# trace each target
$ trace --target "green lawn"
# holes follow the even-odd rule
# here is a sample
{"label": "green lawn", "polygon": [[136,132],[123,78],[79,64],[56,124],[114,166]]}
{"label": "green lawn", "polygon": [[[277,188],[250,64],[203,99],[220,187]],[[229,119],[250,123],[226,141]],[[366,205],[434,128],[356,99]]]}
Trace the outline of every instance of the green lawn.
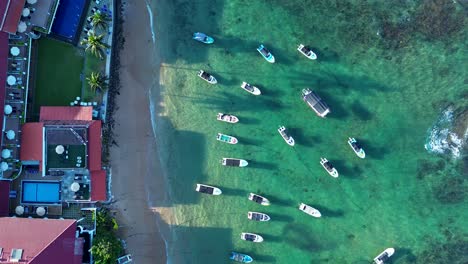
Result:
{"label": "green lawn", "polygon": [[47,170],[52,168],[53,169],[76,168],[79,166],[75,166],[80,162],[77,162],[79,156],[81,159],[80,168],[86,167],[86,149],[84,145],[70,145],[64,146],[69,153],[57,154],[56,151],[56,145],[47,145],[47,162],[46,164]]}
{"label": "green lawn", "polygon": [[84,61],[83,51],[71,45],[48,38],[40,38],[38,45],[38,61],[36,71],[36,84],[34,94],[35,98],[34,105],[34,118],[38,118],[40,106],[66,106],[78,96],[81,96],[82,81],[79,76],[83,73]]}
{"label": "green lawn", "polygon": [[[86,54],[84,71],[85,73],[85,79],[90,76],[92,72],[99,72],[104,75],[105,67],[105,60],[102,60],[91,54],[91,53],[87,52]],[[100,101],[100,95],[95,92],[91,90],[89,86],[86,81],[84,92],[83,90],[83,100],[88,101]]]}

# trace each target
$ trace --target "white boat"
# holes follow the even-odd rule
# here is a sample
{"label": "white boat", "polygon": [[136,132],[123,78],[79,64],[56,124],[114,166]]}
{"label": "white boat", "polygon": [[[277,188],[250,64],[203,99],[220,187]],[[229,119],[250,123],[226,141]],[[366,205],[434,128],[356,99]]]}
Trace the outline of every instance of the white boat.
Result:
{"label": "white boat", "polygon": [[268,49],[265,48],[263,44],[261,44],[257,49],[257,50],[262,56],[266,60],[271,63],[275,63],[275,58]]}
{"label": "white boat", "polygon": [[238,142],[237,138],[236,138],[232,136],[227,135],[220,133],[218,133],[217,136],[217,140],[223,142],[230,144],[237,144]]}
{"label": "white boat", "polygon": [[365,152],[362,147],[358,144],[355,138],[349,138],[348,141],[348,143],[351,147],[357,156],[363,159],[365,158]]}
{"label": "white boat", "polygon": [[330,109],[326,103],[314,92],[309,89],[303,89],[302,92],[302,97],[309,107],[312,108],[317,115],[323,118],[329,113],[330,113]]}
{"label": "white boat", "polygon": [[211,195],[221,195],[222,193],[222,192],[219,188],[203,184],[197,184],[196,187],[196,191],[202,193],[208,194]]}
{"label": "white boat", "polygon": [[299,206],[299,210],[300,210],[306,213],[307,214],[317,218],[319,218],[321,217],[321,213],[316,209],[306,204],[302,203]]}
{"label": "white boat", "polygon": [[394,254],[395,250],[394,248],[388,248],[386,249],[376,257],[374,259],[374,264],[384,264],[386,260],[387,260]]}
{"label": "white boat", "polygon": [[287,130],[284,126],[280,126],[278,129],[278,131],[282,137],[288,145],[293,146],[295,145],[295,141],[293,137],[288,134]]}
{"label": "white boat", "polygon": [[249,211],[247,216],[248,218],[249,219],[255,221],[268,221],[272,218],[266,214],[257,212],[253,212]]}
{"label": "white boat", "polygon": [[302,44],[300,44],[297,49],[299,52],[308,58],[312,60],[316,60],[317,58],[316,54],[309,48]]}
{"label": "white boat", "polygon": [[228,114],[220,113],[218,113],[217,118],[218,121],[221,121],[229,123],[237,123],[239,120],[236,116]]}
{"label": "white boat", "polygon": [[257,234],[251,233],[241,233],[241,239],[247,241],[256,242],[254,243],[259,243],[264,241],[263,237]]}
{"label": "white boat", "polygon": [[269,200],[264,197],[261,196],[253,193],[250,193],[248,199],[252,201],[262,205],[265,206],[269,206],[270,204]]}
{"label": "white boat", "polygon": [[246,82],[243,82],[241,86],[241,88],[250,93],[254,95],[260,95],[261,93],[261,91],[256,87]]}
{"label": "white boat", "polygon": [[320,163],[323,167],[332,177],[337,178],[339,176],[338,172],[329,161],[325,158],[321,158],[321,159]]}
{"label": "white boat", "polygon": [[210,74],[202,70],[201,69],[198,73],[198,76],[202,79],[211,84],[216,84],[217,82],[216,78]]}
{"label": "white boat", "polygon": [[248,163],[247,161],[243,159],[231,158],[223,158],[221,162],[223,166],[241,167],[245,167],[249,164]]}

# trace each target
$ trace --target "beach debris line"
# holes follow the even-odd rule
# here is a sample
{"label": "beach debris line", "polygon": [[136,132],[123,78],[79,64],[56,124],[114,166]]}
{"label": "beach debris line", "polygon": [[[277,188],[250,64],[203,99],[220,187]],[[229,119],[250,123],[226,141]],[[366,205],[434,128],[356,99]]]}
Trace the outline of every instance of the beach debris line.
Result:
{"label": "beach debris line", "polygon": [[211,84],[216,84],[217,82],[216,78],[212,75],[207,72],[206,72],[202,70],[201,69],[198,73],[198,76],[202,79]]}
{"label": "beach debris line", "polygon": [[214,43],[214,39],[213,38],[209,36],[204,33],[198,32],[197,32],[193,34],[193,39],[206,44],[210,44]]}

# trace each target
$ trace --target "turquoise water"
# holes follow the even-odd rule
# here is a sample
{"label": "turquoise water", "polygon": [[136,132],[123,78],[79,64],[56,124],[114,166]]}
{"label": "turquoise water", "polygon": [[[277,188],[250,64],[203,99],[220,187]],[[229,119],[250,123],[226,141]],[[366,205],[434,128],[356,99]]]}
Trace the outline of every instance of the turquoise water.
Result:
{"label": "turquoise water", "polygon": [[[443,16],[448,9],[451,18],[462,12],[463,6],[452,3],[435,12],[433,6],[415,1],[303,1],[296,0],[205,1],[174,0],[165,2],[153,1],[155,12],[167,4],[172,12],[160,12],[156,19],[159,29],[167,32],[159,36],[158,47],[161,51],[160,88],[152,91],[156,109],[155,126],[159,150],[170,188],[170,202],[160,205],[174,209],[177,224],[172,226],[173,236],[167,240],[169,258],[172,263],[229,263],[228,253],[233,250],[251,255],[259,263],[366,263],[387,247],[397,248],[392,263],[466,263],[468,246],[466,196],[468,192],[466,148],[459,158],[429,153],[424,147],[430,130],[448,106],[459,112],[466,109],[467,79],[466,28],[453,26],[449,35],[436,29],[438,16],[452,23],[466,23],[464,16],[451,20]],[[301,99],[301,89],[312,87],[330,106],[332,112],[324,119],[318,117]],[[223,195],[215,197],[194,192],[196,182],[212,185],[223,189]],[[250,164],[245,168],[227,168],[220,165],[221,157],[245,158]],[[346,143],[349,136],[357,138],[367,152],[366,160],[359,159]],[[319,164],[320,157],[327,157],[341,173],[338,179],[331,178]],[[323,216],[320,220],[309,216],[296,209],[302,201],[319,209]],[[191,40],[191,34],[197,30],[215,37],[215,43],[209,46]],[[311,46],[318,56],[318,61],[308,60],[295,50],[300,43]],[[273,218],[269,223],[247,221],[247,211],[265,212]],[[277,132],[278,125],[285,125],[297,142],[294,147],[288,146]],[[262,42],[276,57],[276,64],[267,63],[255,49]],[[261,234],[266,242],[256,244],[240,240],[241,231]],[[250,191],[269,198],[272,206],[264,207],[247,200]],[[238,125],[215,121],[218,112],[234,114],[240,118]],[[200,68],[212,73],[219,83],[211,86],[196,76]],[[254,96],[239,88],[243,80],[260,88],[262,96]],[[218,132],[237,137],[240,144],[230,145],[215,140]],[[433,26],[425,29],[423,21],[432,21]]]}

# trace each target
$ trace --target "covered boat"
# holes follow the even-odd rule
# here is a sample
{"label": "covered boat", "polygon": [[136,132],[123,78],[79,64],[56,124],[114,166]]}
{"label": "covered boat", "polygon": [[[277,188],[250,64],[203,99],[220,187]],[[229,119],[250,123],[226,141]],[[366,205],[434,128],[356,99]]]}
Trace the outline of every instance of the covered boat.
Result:
{"label": "covered boat", "polygon": [[217,140],[223,142],[230,144],[237,144],[238,142],[237,138],[236,138],[232,136],[227,135],[220,133],[218,133],[217,136]]}
{"label": "covered boat", "polygon": [[384,264],[386,260],[388,260],[394,253],[395,252],[394,248],[387,248],[377,256],[374,259],[374,264]]}
{"label": "covered boat", "polygon": [[239,120],[236,116],[228,114],[220,113],[218,113],[217,118],[218,121],[221,121],[231,123],[237,123]]}
{"label": "covered boat", "polygon": [[229,258],[237,262],[246,263],[251,263],[253,260],[253,258],[248,255],[242,253],[234,252],[234,251],[230,253]]}
{"label": "covered boat", "polygon": [[249,164],[248,163],[246,160],[233,158],[223,158],[221,162],[223,166],[241,167],[245,167]]}
{"label": "covered boat", "polygon": [[275,62],[275,58],[274,57],[269,50],[265,48],[263,44],[261,44],[257,49],[257,50],[268,62],[273,63]]}
{"label": "covered boat", "polygon": [[202,184],[197,184],[196,189],[196,191],[202,193],[212,195],[221,195],[222,193],[222,192],[219,188],[208,185]]}
{"label": "covered boat", "polygon": [[314,92],[309,89],[303,89],[302,92],[302,97],[309,107],[310,107],[315,111],[317,115],[323,118],[324,117],[329,113],[330,113],[330,110],[326,103]]}
{"label": "covered boat", "polygon": [[295,141],[293,137],[289,135],[289,134],[287,130],[284,126],[280,126],[278,129],[278,131],[282,137],[288,145],[293,146],[295,145]]}
{"label": "covered boat", "polygon": [[214,41],[215,40],[211,37],[205,34],[200,32],[197,32],[193,34],[193,39],[206,44],[212,44]]}
{"label": "covered boat", "polygon": [[246,82],[244,82],[241,84],[241,88],[250,93],[254,95],[260,95],[261,93],[261,92],[257,87],[250,84]]}
{"label": "covered boat", "polygon": [[198,73],[198,76],[202,79],[211,84],[216,84],[217,82],[216,78],[207,72],[206,72],[202,70],[201,69]]}
{"label": "covered boat", "polygon": [[261,205],[266,206],[270,205],[270,204],[269,200],[264,197],[261,196],[253,193],[250,193],[248,199]]}
{"label": "covered boat", "polygon": [[338,172],[330,162],[325,158],[321,158],[321,159],[320,163],[325,170],[333,177],[336,178],[339,176]]}
{"label": "covered boat", "polygon": [[248,218],[249,219],[255,221],[268,221],[272,218],[266,214],[257,212],[253,212],[249,211],[247,216]]}
{"label": "covered boat", "polygon": [[306,204],[302,203],[299,206],[299,210],[303,211],[305,213],[314,217],[319,218],[321,217],[321,213],[316,209]]}
{"label": "covered boat", "polygon": [[251,233],[241,233],[241,239],[247,241],[258,243],[260,243],[264,241],[263,237],[257,234]]}
{"label": "covered boat", "polygon": [[316,54],[309,48],[302,44],[300,44],[297,49],[298,51],[306,57],[312,60],[316,60],[317,58]]}
{"label": "covered boat", "polygon": [[348,141],[348,143],[353,150],[357,156],[363,159],[365,158],[365,153],[363,149],[357,142],[355,138],[349,138]]}

